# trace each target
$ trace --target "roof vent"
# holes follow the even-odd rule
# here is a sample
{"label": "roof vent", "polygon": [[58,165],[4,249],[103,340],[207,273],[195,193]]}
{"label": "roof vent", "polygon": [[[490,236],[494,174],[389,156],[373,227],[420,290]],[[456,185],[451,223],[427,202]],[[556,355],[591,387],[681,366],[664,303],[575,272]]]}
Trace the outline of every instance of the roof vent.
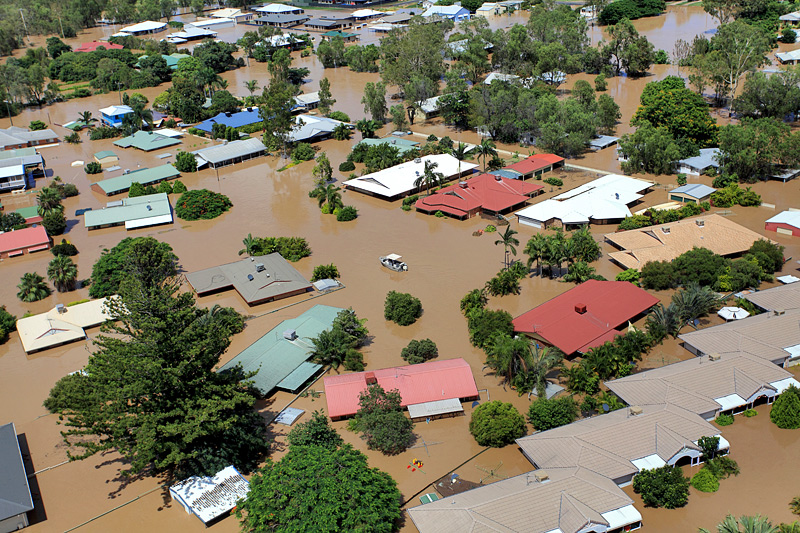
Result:
{"label": "roof vent", "polygon": [[643,411],[641,406],[630,406],[629,409],[629,414],[632,416],[636,416],[641,415]]}
{"label": "roof vent", "polygon": [[254,278],[253,274],[248,274],[247,277],[248,281],[253,281],[254,279]]}
{"label": "roof vent", "polygon": [[150,211],[152,210],[152,206],[149,204],[147,204],[146,207],[147,210]]}
{"label": "roof vent", "polygon": [[59,304],[56,305],[56,309],[59,314],[62,314],[66,312],[67,310],[64,304],[59,303]]}
{"label": "roof vent", "polygon": [[716,361],[720,360],[721,357],[719,353],[711,353],[708,355],[709,361]]}
{"label": "roof vent", "polygon": [[542,483],[550,480],[547,471],[538,470],[533,472],[534,476],[534,477],[537,482]]}
{"label": "roof vent", "polygon": [[415,158],[414,161],[414,163],[419,164],[422,162],[421,159],[422,158]]}
{"label": "roof vent", "polygon": [[498,181],[502,181],[502,176],[500,175],[495,175],[495,180]]}
{"label": "roof vent", "polygon": [[262,263],[258,263],[255,265],[256,271],[257,272],[261,272],[265,271],[265,265]]}
{"label": "roof vent", "polygon": [[698,227],[704,227],[704,220],[702,219],[697,219],[695,222]]}
{"label": "roof vent", "polygon": [[781,316],[785,314],[785,310],[781,309],[774,309],[773,311],[773,315],[776,316]]}
{"label": "roof vent", "polygon": [[283,338],[290,341],[295,341],[293,340],[297,339],[297,335],[296,330],[292,329],[288,329],[290,330],[285,330],[283,333]]}
{"label": "roof vent", "polygon": [[468,185],[466,181],[460,181],[459,184],[460,187],[464,189],[465,189],[469,186]]}
{"label": "roof vent", "polygon": [[370,385],[377,384],[377,379],[374,373],[375,372],[368,372],[366,373],[365,374],[365,380],[367,385]]}
{"label": "roof vent", "polygon": [[670,228],[668,227],[662,227],[661,229],[662,233],[666,234],[670,234]]}
{"label": "roof vent", "polygon": [[396,139],[391,139],[391,144],[396,144]]}
{"label": "roof vent", "polygon": [[585,314],[587,310],[586,304],[580,303],[576,303],[574,308],[576,313],[581,314]]}
{"label": "roof vent", "polygon": [[232,117],[231,112],[225,112],[225,116],[227,117],[231,117],[231,115]]}
{"label": "roof vent", "polygon": [[620,197],[619,193],[615,193],[615,199],[618,200],[620,199]]}

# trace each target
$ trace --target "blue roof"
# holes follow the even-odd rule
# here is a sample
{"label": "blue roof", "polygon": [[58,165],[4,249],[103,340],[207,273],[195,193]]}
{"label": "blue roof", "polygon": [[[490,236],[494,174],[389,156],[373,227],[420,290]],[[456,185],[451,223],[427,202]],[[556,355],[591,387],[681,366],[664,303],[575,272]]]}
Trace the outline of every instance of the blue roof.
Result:
{"label": "blue roof", "polygon": [[516,171],[509,169],[501,169],[489,172],[489,174],[509,179],[521,179],[522,174]]}
{"label": "blue roof", "polygon": [[236,128],[260,122],[262,122],[262,118],[260,117],[258,108],[251,108],[250,110],[246,110],[235,113],[221,113],[196,125],[196,128],[206,132],[211,132],[214,124],[222,124],[227,127],[229,126]]}
{"label": "blue roof", "polygon": [[697,199],[706,197],[717,190],[704,184],[687,184],[672,190],[670,193],[677,193],[686,195]]}

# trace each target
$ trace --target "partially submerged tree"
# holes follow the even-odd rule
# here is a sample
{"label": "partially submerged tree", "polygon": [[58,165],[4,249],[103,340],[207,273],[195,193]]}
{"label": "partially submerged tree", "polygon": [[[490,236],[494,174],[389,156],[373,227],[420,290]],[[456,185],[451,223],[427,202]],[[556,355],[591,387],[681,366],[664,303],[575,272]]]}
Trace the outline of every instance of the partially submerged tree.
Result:
{"label": "partially submerged tree", "polygon": [[366,390],[359,394],[359,409],[354,418],[352,425],[358,432],[362,433],[369,449],[376,449],[387,455],[395,455],[403,452],[414,442],[413,425],[411,420],[407,418],[401,405],[401,396],[397,390],[386,391],[378,384],[368,386]]}

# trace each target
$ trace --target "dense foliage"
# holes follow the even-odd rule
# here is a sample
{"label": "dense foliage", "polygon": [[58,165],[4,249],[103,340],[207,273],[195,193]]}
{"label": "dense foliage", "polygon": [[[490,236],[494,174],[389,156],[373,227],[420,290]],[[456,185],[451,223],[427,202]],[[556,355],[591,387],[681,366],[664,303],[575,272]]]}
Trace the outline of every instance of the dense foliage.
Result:
{"label": "dense foliage", "polygon": [[795,429],[800,428],[800,389],[792,385],[783,392],[774,402],[771,407],[770,416],[771,421],[776,424],[779,428],[786,429]]}
{"label": "dense foliage", "polygon": [[20,282],[17,286],[18,290],[17,297],[24,302],[33,302],[41,300],[50,295],[51,290],[44,280],[42,276],[37,273],[26,273],[21,277]]}
{"label": "dense foliage", "polygon": [[184,173],[191,173],[197,171],[197,162],[195,156],[190,152],[183,151],[179,151],[176,156],[175,167],[179,172]]}
{"label": "dense foliage", "polygon": [[324,279],[336,279],[340,276],[338,268],[333,264],[328,264],[326,265],[319,265],[314,268],[312,275],[311,282],[315,282]]}
{"label": "dense foliage", "polygon": [[227,196],[206,189],[188,191],[181,196],[176,204],[175,210],[178,217],[182,219],[191,221],[195,220],[216,218],[231,208],[233,204]]}
{"label": "dense foliage", "polygon": [[369,333],[364,324],[367,319],[359,319],[352,308],[340,310],[329,329],[324,330],[316,337],[309,339],[312,345],[311,352],[312,360],[317,363],[330,366],[335,369],[344,364],[346,370],[353,371],[364,371],[363,355],[357,350],[366,342]]}
{"label": "dense foliage", "polygon": [[60,244],[56,244],[50,249],[51,253],[55,256],[63,255],[64,256],[74,256],[78,254],[77,248],[70,242],[65,239],[62,239]]}
{"label": "dense foliage", "polygon": [[5,306],[0,306],[0,344],[5,343],[8,339],[10,333],[16,330],[16,316],[13,315],[6,310]]}
{"label": "dense foliage", "polygon": [[561,274],[561,266],[566,262],[570,268],[576,262],[592,263],[601,257],[601,248],[588,229],[584,227],[568,235],[559,229],[553,234],[535,233],[527,242],[524,252],[528,257],[527,265],[530,269],[535,261],[541,275],[544,275],[546,269],[552,278]]}
{"label": "dense foliage", "polygon": [[657,16],[664,12],[666,8],[665,0],[617,0],[607,4],[605,8],[599,13],[599,23],[603,25],[615,24],[624,19],[633,20],[644,17]]}
{"label": "dense foliage", "polygon": [[401,326],[407,326],[413,324],[416,320],[422,316],[422,308],[421,301],[417,298],[407,293],[401,293],[394,291],[390,291],[386,296],[384,308],[384,316],[386,320],[390,320]]}
{"label": "dense foliage", "polygon": [[512,443],[517,439],[525,435],[526,431],[525,419],[512,404],[499,401],[491,401],[475,407],[469,425],[469,429],[479,445],[491,447],[502,447]]}
{"label": "dense foliage", "polygon": [[266,463],[251,480],[248,496],[238,504],[235,513],[241,519],[243,531],[312,531],[322,533],[337,533],[341,531],[360,531],[376,533],[390,533],[398,530],[401,496],[394,480],[387,474],[375,468],[370,468],[365,455],[344,442],[321,413],[315,412],[310,420],[297,425],[288,435],[289,451],[279,462],[268,459]]}
{"label": "dense foliage", "polygon": [[672,509],[685,506],[688,501],[688,490],[690,482],[683,474],[682,470],[675,466],[666,465],[660,468],[642,470],[633,478],[633,489],[635,493],[640,494],[646,506],[651,507],[664,507],[668,509]]}
{"label": "dense foliage", "polygon": [[407,418],[401,405],[401,396],[397,390],[386,391],[378,384],[368,385],[366,390],[359,394],[359,408],[352,422],[351,427],[361,433],[366,442],[369,449],[379,450],[386,455],[394,455],[404,452],[414,442],[413,425],[412,421]]}
{"label": "dense foliage", "polygon": [[89,294],[93,298],[101,298],[111,296],[118,293],[119,288],[125,276],[124,266],[128,264],[128,258],[135,246],[142,252],[146,250],[148,254],[148,272],[159,271],[158,278],[167,278],[177,274],[177,258],[173,253],[170,245],[156,240],[150,237],[140,237],[134,238],[126,237],[111,249],[104,249],[99,259],[93,264]]}
{"label": "dense foliage", "polygon": [[639,330],[634,330],[625,334],[615,337],[613,341],[607,341],[602,345],[589,349],[577,364],[563,368],[562,372],[567,379],[567,386],[570,391],[593,394],[599,391],[599,382],[629,375],[635,367],[635,363],[641,359],[643,354],[649,350],[653,342],[651,336]]}
{"label": "dense foliage", "polygon": [[539,398],[530,405],[528,413],[528,420],[533,427],[539,431],[543,431],[568,424],[573,422],[578,414],[578,407],[575,403],[572,397],[567,396],[562,398],[554,399]]}
{"label": "dense foliage", "polygon": [[92,175],[93,174],[98,174],[102,173],[102,168],[100,163],[93,161],[86,165],[85,170],[86,174]]}
{"label": "dense foliage", "polygon": [[239,251],[239,256],[246,253],[250,256],[255,256],[266,255],[277,252],[288,261],[295,262],[307,256],[311,255],[311,250],[306,240],[301,237],[253,237],[249,234],[243,241],[245,248]]}
{"label": "dense foliage", "polygon": [[333,211],[335,215],[337,221],[341,222],[345,222],[355,220],[358,216],[358,212],[356,207],[350,206],[343,206]]}
{"label": "dense foliage", "polygon": [[421,340],[411,340],[407,346],[401,350],[401,356],[408,364],[415,364],[422,363],[434,358],[438,357],[438,349],[435,343],[431,340],[426,338]]}
{"label": "dense foliage", "polygon": [[120,284],[117,291],[119,297],[106,304],[115,322],[107,322],[83,373],[66,376],[56,384],[44,406],[64,417],[69,456],[76,459],[113,449],[126,458],[129,473],[139,473],[146,469],[178,476],[213,473],[232,463],[247,472],[257,466],[267,448],[262,417],[254,410],[255,398],[246,376],[240,368],[223,374],[214,371],[232,336],[244,328],[244,319],[231,308],[198,309],[191,293],[180,292],[180,282],[175,276],[174,256],[153,238],[126,239],[127,252],[119,263]]}

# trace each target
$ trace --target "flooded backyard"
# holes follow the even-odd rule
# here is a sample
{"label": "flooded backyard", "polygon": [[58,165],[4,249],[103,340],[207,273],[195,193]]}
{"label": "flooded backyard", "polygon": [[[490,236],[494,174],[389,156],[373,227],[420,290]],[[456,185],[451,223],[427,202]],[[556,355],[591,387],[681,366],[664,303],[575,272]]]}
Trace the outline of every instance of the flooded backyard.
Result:
{"label": "flooded backyard", "polygon": [[[492,222],[479,218],[461,221],[402,211],[399,204],[343,190],[343,203],[357,207],[360,218],[343,224],[322,213],[307,193],[313,186],[312,161],[278,172],[287,162],[271,155],[217,171],[205,170],[179,178],[190,189],[208,188],[231,197],[233,210],[212,221],[186,222],[176,218],[173,225],[130,231],[117,227],[88,232],[74,211],[85,208],[99,209],[112,199],[91,191],[92,178],[72,162],[89,162],[97,151],[114,150],[123,169],[151,167],[175,160],[155,155],[201,148],[212,141],[186,134],[181,145],[151,153],[113,147],[112,140],[90,141],[84,131],[81,144],[41,148],[51,173],[80,188],[81,195],[64,201],[69,227],[64,237],[78,247],[79,279],[86,279],[100,254],[126,237],[152,236],[172,246],[185,273],[237,260],[244,236],[299,236],[307,238],[313,254],[293,265],[308,278],[316,264],[337,264],[344,289],[310,300],[305,295],[249,308],[234,291],[198,299],[201,306],[228,305],[251,317],[220,362],[225,363],[284,319],[293,318],[316,304],[352,308],[366,320],[372,339],[364,351],[368,370],[404,364],[399,352],[413,339],[431,338],[438,346],[440,359],[462,357],[470,364],[483,401],[501,399],[525,412],[531,400],[499,385],[498,379],[483,368],[485,355],[469,343],[466,321],[459,311],[459,301],[469,290],[481,287],[503,267],[503,249],[495,244],[496,234],[472,235]],[[80,342],[26,356],[15,332],[0,349],[0,423],[13,422],[27,444],[31,464],[37,473],[33,487],[38,506],[31,532],[77,531],[82,532],[203,531],[203,523],[170,502],[159,478],[120,479],[120,457],[112,452],[69,464],[56,419],[41,406],[57,379],[84,366],[93,348],[90,342]],[[723,481],[718,494],[692,494],[687,508],[671,511],[645,509],[637,504],[644,517],[644,533],[686,532],[715,525],[727,512],[767,514],[776,521],[789,521],[788,501],[799,493],[792,465],[798,449],[798,434],[779,430],[769,423],[768,407],[762,405],[758,418],[739,418],[723,431],[743,472],[739,477]],[[372,451],[340,421],[334,424],[345,439],[367,454],[371,465],[392,474],[409,506],[418,504],[418,495],[441,477],[456,470],[466,480],[488,483],[532,469],[516,446],[482,452],[467,430],[472,408],[465,405],[466,416],[416,424],[417,444],[405,453],[390,458]],[[0,303],[18,317],[89,297],[87,288],[57,294],[33,304],[16,299],[16,283],[26,271],[44,275],[52,254],[44,252],[0,261]],[[353,121],[365,117],[360,101],[365,83],[379,79],[377,74],[354,73],[347,69],[323,69],[315,56],[300,58],[296,52],[294,66],[307,67],[311,81],[302,87],[305,92],[316,91],[321,77],[330,78],[336,109],[348,113]],[[697,6],[672,6],[663,17],[637,21],[635,26],[659,47],[671,52],[675,41],[713,30],[714,21]],[[732,208],[731,219],[763,234],[764,220],[789,207],[800,207],[800,188],[797,182],[755,184],[753,188],[774,208]],[[67,132],[58,125],[77,119],[78,113],[118,103],[120,95],[111,93],[25,111],[12,119],[15,126],[35,120],[46,121],[62,136]],[[489,306],[518,315],[571,288],[572,284],[533,276],[522,281],[522,295],[490,299]],[[623,117],[617,134],[633,131],[628,124],[645,83],[678,73],[676,66],[654,66],[649,76],[639,79],[609,78],[609,93],[621,105]],[[384,295],[391,290],[408,292],[421,299],[424,315],[412,326],[402,327],[383,319]],[[258,405],[268,421],[289,404],[307,411],[326,408],[324,394],[299,397],[281,391]],[[233,95],[245,96],[244,82],[255,78],[263,88],[269,80],[265,63],[255,63],[223,75]],[[654,349],[641,366],[652,367],[691,357],[675,340],[669,340]],[[569,162],[602,172],[619,172],[613,147]],[[413,131],[474,143],[479,140],[475,132],[457,132],[438,121],[414,124]],[[336,169],[360,138],[357,132],[351,141],[329,140],[316,144]],[[546,187],[545,199],[597,177],[594,172],[580,170],[559,172],[564,188]],[[391,251],[402,255],[410,267],[407,273],[393,273],[380,267],[377,258]],[[1,197],[6,212],[36,203],[34,193]],[[284,454],[285,426],[270,425],[274,459]],[[110,35],[119,29],[98,27],[66,41],[71,45]],[[790,237],[770,233],[768,237],[786,246],[786,257],[800,258],[800,246]],[[594,265],[600,274],[611,280],[621,270],[604,256]],[[491,19],[493,28],[526,21],[527,12]],[[254,27],[241,25],[219,31],[221,39],[232,41]],[[666,202],[666,188],[657,188],[643,199],[642,207]],[[519,258],[526,241],[538,230],[510,222],[519,233]],[[230,517],[212,526],[214,532],[238,532],[238,521]],[[675,176],[643,176],[664,185],[675,185]],[[616,226],[596,226],[591,229],[599,241]],[[152,101],[166,86],[137,90]],[[577,79],[594,78],[577,74],[561,87],[564,96]],[[791,260],[781,273],[798,275],[795,260]],[[406,467],[417,457],[425,464],[415,472]],[[498,146],[508,153],[529,151],[516,146]],[[711,183],[709,178],[690,178],[690,183]],[[655,294],[668,303],[670,290]],[[417,531],[408,519],[402,531]],[[309,388],[322,393],[321,379]],[[593,43],[600,39],[599,29],[592,29]],[[364,42],[378,38],[362,33]],[[335,170],[338,182],[347,177]],[[37,190],[50,179],[37,181]]]}

